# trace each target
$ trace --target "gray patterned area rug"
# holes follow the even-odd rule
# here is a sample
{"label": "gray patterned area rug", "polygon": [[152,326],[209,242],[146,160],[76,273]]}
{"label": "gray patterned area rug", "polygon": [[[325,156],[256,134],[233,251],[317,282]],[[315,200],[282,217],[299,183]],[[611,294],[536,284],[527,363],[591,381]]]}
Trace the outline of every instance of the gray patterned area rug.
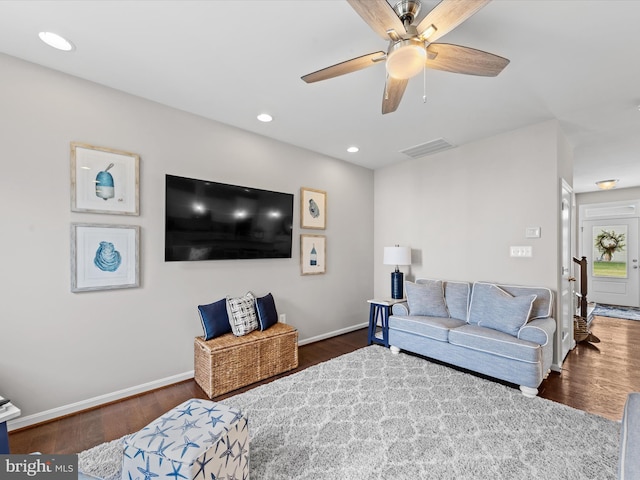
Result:
{"label": "gray patterned area rug", "polygon": [[[526,478],[563,479],[615,479],[618,460],[619,423],[540,398],[525,398],[518,390],[406,354],[395,355],[381,346],[369,346],[227,399],[223,403],[243,409],[249,415],[251,479],[260,479],[521,479]],[[80,471],[110,479],[119,478],[120,439],[80,453]]]}

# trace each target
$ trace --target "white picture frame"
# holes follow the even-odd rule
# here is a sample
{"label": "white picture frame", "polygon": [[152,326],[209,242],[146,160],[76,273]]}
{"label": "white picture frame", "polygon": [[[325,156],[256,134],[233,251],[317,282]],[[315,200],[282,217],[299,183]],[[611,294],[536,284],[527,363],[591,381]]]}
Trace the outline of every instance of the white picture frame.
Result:
{"label": "white picture frame", "polygon": [[82,212],[138,216],[139,212],[139,155],[128,152],[76,142],[71,142],[71,210],[75,212]]}
{"label": "white picture frame", "polygon": [[71,292],[79,292],[140,287],[139,248],[140,226],[75,223],[71,225]]}

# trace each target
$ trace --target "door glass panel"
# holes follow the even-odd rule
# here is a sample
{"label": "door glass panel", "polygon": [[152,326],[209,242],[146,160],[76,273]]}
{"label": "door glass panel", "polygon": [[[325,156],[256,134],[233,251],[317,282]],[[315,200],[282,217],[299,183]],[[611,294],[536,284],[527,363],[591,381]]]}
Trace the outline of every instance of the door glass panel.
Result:
{"label": "door glass panel", "polygon": [[593,269],[592,275],[595,277],[627,278],[628,272],[628,264],[626,244],[628,234],[626,225],[604,225],[600,226],[594,226],[592,231],[593,259],[592,265]]}

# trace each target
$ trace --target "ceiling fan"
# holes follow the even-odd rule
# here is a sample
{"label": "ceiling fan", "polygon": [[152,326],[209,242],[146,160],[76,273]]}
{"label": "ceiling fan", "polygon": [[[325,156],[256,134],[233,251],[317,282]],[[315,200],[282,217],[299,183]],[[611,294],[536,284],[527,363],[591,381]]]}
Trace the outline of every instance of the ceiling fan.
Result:
{"label": "ceiling fan", "polygon": [[331,78],[363,69],[385,61],[386,65],[387,75],[382,105],[382,114],[394,112],[398,107],[410,78],[416,75],[426,67],[456,73],[485,76],[497,76],[509,63],[508,59],[486,52],[463,46],[441,43],[432,43],[462,23],[487,4],[491,0],[441,0],[417,25],[413,24],[420,12],[421,4],[419,0],[401,0],[393,8],[384,0],[347,0],[350,5],[376,33],[389,42],[388,52],[378,51],[345,61],[303,76],[302,80],[311,83]]}

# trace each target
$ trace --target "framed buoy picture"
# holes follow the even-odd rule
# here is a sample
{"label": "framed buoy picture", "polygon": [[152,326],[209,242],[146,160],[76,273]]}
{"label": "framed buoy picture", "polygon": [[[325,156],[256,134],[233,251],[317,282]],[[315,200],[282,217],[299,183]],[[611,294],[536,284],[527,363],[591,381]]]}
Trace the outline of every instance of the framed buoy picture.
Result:
{"label": "framed buoy picture", "polygon": [[302,187],[301,190],[301,206],[300,210],[301,220],[301,228],[312,229],[326,229],[326,199],[327,195],[325,191]]}
{"label": "framed buoy picture", "polygon": [[325,274],[326,270],[326,237],[323,235],[306,235],[302,234],[300,244],[301,252],[300,256],[301,260],[301,275]]}
{"label": "framed buoy picture", "polygon": [[83,212],[128,215],[139,215],[139,155],[133,153],[75,142],[71,142],[71,210],[75,212]]}
{"label": "framed buoy picture", "polygon": [[139,259],[139,226],[95,224],[78,224],[71,224],[71,292],[77,292],[140,287]]}

